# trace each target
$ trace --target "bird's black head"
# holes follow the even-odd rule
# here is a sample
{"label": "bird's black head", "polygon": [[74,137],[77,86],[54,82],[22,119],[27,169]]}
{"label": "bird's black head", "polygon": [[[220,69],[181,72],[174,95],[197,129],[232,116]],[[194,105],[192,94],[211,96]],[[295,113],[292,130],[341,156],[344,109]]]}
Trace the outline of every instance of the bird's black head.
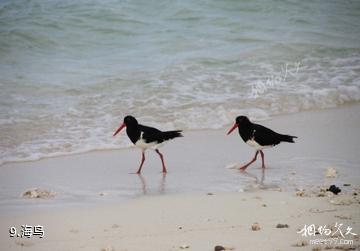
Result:
{"label": "bird's black head", "polygon": [[126,115],[128,116],[125,116],[123,122],[127,127],[130,126],[136,126],[138,125],[138,121],[135,119],[136,118],[130,115]]}
{"label": "bird's black head", "polygon": [[115,132],[113,135],[114,136],[120,132],[124,127],[136,127],[138,126],[138,122],[137,121],[133,116],[129,115],[127,116],[125,116],[123,122],[120,126]]}
{"label": "bird's black head", "polygon": [[227,134],[229,135],[234,129],[239,127],[241,126],[245,126],[251,123],[249,119],[245,116],[238,116],[235,120],[235,121],[234,125],[230,129]]}
{"label": "bird's black head", "polygon": [[251,123],[249,119],[247,118],[249,117],[243,116],[238,116],[235,121],[238,126]]}

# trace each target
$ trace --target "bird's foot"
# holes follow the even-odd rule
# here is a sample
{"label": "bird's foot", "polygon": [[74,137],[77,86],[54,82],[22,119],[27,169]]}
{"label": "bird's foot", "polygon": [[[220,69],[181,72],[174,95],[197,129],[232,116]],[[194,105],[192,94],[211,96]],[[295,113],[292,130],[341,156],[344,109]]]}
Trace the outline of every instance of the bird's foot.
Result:
{"label": "bird's foot", "polygon": [[243,166],[239,168],[239,170],[244,171],[246,170],[247,166]]}

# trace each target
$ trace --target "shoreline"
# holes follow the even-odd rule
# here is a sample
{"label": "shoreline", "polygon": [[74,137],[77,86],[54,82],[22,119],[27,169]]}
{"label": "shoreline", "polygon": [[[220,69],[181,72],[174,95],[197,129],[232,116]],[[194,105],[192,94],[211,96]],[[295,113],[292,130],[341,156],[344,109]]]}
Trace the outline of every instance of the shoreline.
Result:
{"label": "shoreline", "polygon": [[[35,162],[54,158],[58,158],[77,155],[88,154],[99,152],[110,151],[129,150],[127,149],[137,148],[129,142],[128,146],[116,148],[100,148],[88,150],[81,150],[73,152],[67,153],[55,153],[52,155],[39,157],[35,159],[15,160],[0,162],[0,168],[5,165],[18,164],[30,162]],[[341,105],[337,107],[319,108],[315,109],[304,110],[291,113],[285,113],[273,115],[266,119],[256,120],[255,123],[261,123],[288,116],[291,116],[296,114],[309,113],[313,113],[325,111],[330,111],[334,110],[352,108],[350,107],[359,106],[360,108],[360,102],[353,102],[351,103],[346,103]],[[226,126],[222,128],[212,128],[190,129],[180,129],[185,133],[203,132],[212,131],[217,131],[226,130],[227,128]],[[230,126],[233,121],[231,121],[228,126]]]}

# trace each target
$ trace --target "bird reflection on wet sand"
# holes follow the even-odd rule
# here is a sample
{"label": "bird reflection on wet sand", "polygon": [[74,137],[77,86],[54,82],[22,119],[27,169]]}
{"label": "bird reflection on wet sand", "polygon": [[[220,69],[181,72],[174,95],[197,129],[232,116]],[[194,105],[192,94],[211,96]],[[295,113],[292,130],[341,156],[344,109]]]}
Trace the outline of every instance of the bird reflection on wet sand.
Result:
{"label": "bird reflection on wet sand", "polygon": [[166,173],[162,173],[162,175],[159,184],[158,189],[159,190],[155,191],[151,189],[153,187],[150,187],[150,191],[149,188],[147,185],[146,178],[142,175],[141,174],[137,175],[139,177],[141,186],[142,193],[143,195],[154,194],[165,194],[166,190]]}
{"label": "bird reflection on wet sand", "polygon": [[265,190],[279,190],[281,189],[279,185],[272,183],[266,184],[265,179],[265,175],[266,169],[262,168],[261,171],[261,176],[259,177],[255,174],[253,172],[249,172],[245,170],[243,170],[239,171],[239,174],[244,176],[250,178],[248,181],[248,184],[245,185],[243,190],[246,191]]}

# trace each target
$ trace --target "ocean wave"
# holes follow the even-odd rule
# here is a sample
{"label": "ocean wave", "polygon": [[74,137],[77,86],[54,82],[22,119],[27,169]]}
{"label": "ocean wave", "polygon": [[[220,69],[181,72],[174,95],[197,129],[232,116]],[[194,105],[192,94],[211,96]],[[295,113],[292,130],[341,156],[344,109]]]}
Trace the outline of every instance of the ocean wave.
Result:
{"label": "ocean wave", "polygon": [[0,163],[29,160],[101,149],[116,149],[132,146],[124,133],[113,139],[112,134],[126,114],[132,114],[142,123],[164,130],[179,129],[187,130],[208,129],[218,129],[230,124],[237,115],[244,114],[255,120],[269,119],[273,116],[315,109],[322,109],[360,102],[360,74],[359,21],[356,1],[350,1],[347,6],[337,2],[319,3],[306,3],[263,1],[214,1],[210,0],[187,2],[181,1],[171,4],[165,1],[118,1],[114,0],[98,1],[47,1],[31,0],[25,1],[0,1],[0,135]]}

